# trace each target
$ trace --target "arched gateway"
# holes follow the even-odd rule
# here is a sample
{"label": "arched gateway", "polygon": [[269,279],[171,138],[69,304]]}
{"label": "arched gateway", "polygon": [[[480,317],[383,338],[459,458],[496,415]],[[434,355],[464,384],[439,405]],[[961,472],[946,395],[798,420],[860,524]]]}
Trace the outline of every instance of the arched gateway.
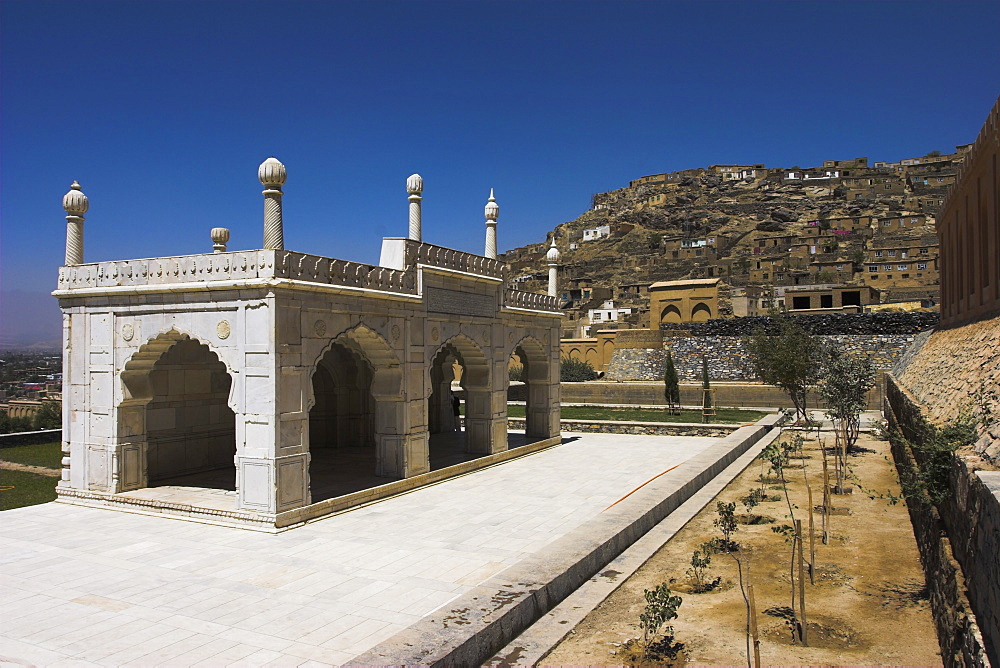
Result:
{"label": "arched gateway", "polygon": [[[82,229],[86,200],[77,185],[67,196],[69,219],[67,265],[60,269],[57,292],[64,319],[64,460],[58,492],[63,501],[101,505],[135,504],[180,513],[161,488],[189,490],[196,500],[184,502],[184,515],[283,527],[356,502],[373,487],[393,489],[393,481],[420,481],[448,463],[434,459],[439,435],[459,440],[462,459],[507,457],[507,362],[513,354],[522,360],[528,392],[527,433],[510,444],[551,444],[559,441],[558,344],[560,316],[556,297],[513,289],[503,261],[424,243],[420,239],[420,178],[409,178],[411,239],[384,239],[379,267],[282,249],[281,194],[285,168],[272,159],[260,167],[266,202],[265,249],[227,252],[228,230],[212,229],[216,253],[83,264]],[[454,418],[452,389],[465,403],[464,425]],[[211,491],[210,502],[200,505],[196,490]],[[452,388],[455,364],[462,368],[461,381]]]}

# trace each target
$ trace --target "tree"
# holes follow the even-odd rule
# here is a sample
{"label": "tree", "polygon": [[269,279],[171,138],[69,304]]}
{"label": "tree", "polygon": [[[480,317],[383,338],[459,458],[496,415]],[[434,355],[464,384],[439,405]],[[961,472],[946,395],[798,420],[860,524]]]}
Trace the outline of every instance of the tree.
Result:
{"label": "tree", "polygon": [[672,639],[673,627],[665,624],[671,620],[677,618],[677,610],[682,602],[681,596],[672,595],[667,583],[662,583],[651,590],[644,590],[646,605],[640,616],[640,627],[643,632],[643,642],[648,654],[653,641],[662,629],[664,635]]}
{"label": "tree", "polygon": [[43,401],[41,406],[32,419],[34,430],[58,429],[62,426],[61,404],[54,401]]}
{"label": "tree", "polygon": [[782,315],[772,319],[778,330],[776,335],[769,335],[766,330],[759,328],[743,342],[749,356],[749,365],[757,377],[766,384],[781,388],[789,395],[796,412],[796,419],[807,420],[807,390],[820,378],[823,344],[819,338],[810,334],[790,316]]}
{"label": "tree", "polygon": [[866,356],[847,355],[838,348],[831,348],[826,354],[825,375],[819,387],[819,392],[828,407],[827,414],[833,421],[835,429],[839,432],[844,449],[849,449],[854,446],[857,440],[860,426],[860,414],[867,406],[867,394],[875,385],[875,370],[870,358]]}
{"label": "tree", "polygon": [[676,414],[680,405],[680,397],[679,380],[672,358],[671,352],[668,349],[667,353],[664,376],[664,394],[666,403],[670,412]]}

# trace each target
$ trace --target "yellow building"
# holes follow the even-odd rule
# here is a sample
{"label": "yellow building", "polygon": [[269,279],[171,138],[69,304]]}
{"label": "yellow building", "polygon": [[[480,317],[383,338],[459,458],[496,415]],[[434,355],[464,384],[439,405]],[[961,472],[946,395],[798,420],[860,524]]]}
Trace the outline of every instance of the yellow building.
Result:
{"label": "yellow building", "polygon": [[658,329],[661,324],[700,322],[719,317],[719,278],[689,279],[654,283],[649,287],[650,309],[650,329]]}

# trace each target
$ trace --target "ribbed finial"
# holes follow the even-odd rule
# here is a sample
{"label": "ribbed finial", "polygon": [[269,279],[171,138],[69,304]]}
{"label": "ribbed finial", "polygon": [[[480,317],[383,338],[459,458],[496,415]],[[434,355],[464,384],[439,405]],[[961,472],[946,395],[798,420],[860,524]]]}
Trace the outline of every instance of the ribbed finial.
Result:
{"label": "ribbed finial", "polygon": [[491,188],[489,199],[485,207],[485,216],[487,220],[495,221],[498,219],[499,211],[499,207],[496,203],[493,189]]}
{"label": "ribbed finial", "polygon": [[213,248],[216,253],[226,252],[226,245],[230,237],[230,230],[227,228],[212,228],[210,234],[213,244]]}
{"label": "ribbed finial", "polygon": [[424,185],[422,177],[418,174],[415,173],[408,177],[406,181],[406,185],[407,193],[412,195],[422,193]]}
{"label": "ribbed finial", "polygon": [[549,263],[556,263],[560,258],[560,254],[558,250],[556,245],[555,238],[553,238],[551,246],[546,254],[546,258]]}
{"label": "ribbed finial", "polygon": [[261,184],[267,187],[280,189],[285,183],[287,176],[287,172],[285,166],[274,157],[270,157],[259,166],[258,175]]}
{"label": "ribbed finial", "polygon": [[63,196],[63,208],[69,215],[81,216],[87,212],[89,205],[89,200],[82,192],[80,184],[75,180],[70,187],[71,189]]}

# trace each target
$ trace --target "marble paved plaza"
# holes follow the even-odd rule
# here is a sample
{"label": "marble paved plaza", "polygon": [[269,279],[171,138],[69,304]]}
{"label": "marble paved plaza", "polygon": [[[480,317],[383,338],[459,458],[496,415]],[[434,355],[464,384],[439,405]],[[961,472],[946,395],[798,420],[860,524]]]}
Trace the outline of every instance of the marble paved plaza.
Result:
{"label": "marble paved plaza", "polygon": [[0,665],[279,666],[338,664],[355,657],[592,518],[654,476],[704,451],[718,440],[709,438],[569,434],[561,446],[334,516],[277,535],[159,517],[53,503],[0,513],[0,603]]}

